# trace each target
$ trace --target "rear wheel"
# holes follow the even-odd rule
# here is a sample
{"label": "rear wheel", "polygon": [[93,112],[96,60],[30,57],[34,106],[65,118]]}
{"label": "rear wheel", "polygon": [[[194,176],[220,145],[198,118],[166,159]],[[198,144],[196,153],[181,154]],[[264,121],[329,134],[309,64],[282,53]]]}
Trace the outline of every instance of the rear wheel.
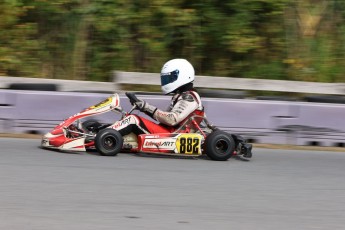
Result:
{"label": "rear wheel", "polygon": [[106,156],[115,156],[121,151],[123,144],[123,138],[121,134],[117,131],[113,129],[109,128],[102,130],[96,135],[95,140],[95,145],[96,149],[101,155]]}
{"label": "rear wheel", "polygon": [[205,141],[205,147],[206,153],[209,158],[213,160],[220,161],[225,161],[229,159],[233,154],[236,146],[235,142],[231,135],[225,132],[220,130],[217,130],[208,135]]}

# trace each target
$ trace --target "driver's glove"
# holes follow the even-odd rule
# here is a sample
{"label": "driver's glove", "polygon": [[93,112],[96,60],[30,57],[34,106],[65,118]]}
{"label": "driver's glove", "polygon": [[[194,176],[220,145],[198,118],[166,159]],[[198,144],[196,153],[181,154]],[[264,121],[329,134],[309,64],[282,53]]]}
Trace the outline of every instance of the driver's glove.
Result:
{"label": "driver's glove", "polygon": [[157,109],[156,107],[149,104],[145,101],[141,100],[139,100],[135,102],[134,103],[140,111],[145,113],[150,116],[153,117],[153,115]]}

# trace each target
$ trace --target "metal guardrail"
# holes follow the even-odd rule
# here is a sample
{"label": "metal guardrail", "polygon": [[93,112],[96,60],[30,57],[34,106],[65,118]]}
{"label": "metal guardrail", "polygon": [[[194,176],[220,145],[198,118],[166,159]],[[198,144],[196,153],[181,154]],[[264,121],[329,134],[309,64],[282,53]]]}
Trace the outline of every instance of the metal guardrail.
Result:
{"label": "metal guardrail", "polygon": [[[267,91],[292,92],[297,93],[326,94],[345,95],[345,83],[324,83],[314,82],[292,81],[278,80],[256,79],[249,79],[226,77],[196,76],[194,84],[198,88],[221,89],[246,90]],[[84,81],[66,80],[52,79],[34,78],[12,77],[0,77],[0,88],[8,88],[9,85],[14,83],[47,84],[57,84],[59,87],[59,91],[105,91],[112,92],[120,90],[120,84],[160,85],[160,78],[158,73],[149,73],[131,72],[113,71],[112,82],[102,82]]]}
{"label": "metal guardrail", "polygon": [[[287,92],[302,93],[325,94],[330,94],[345,95],[345,83],[324,83],[314,82],[294,81],[278,80],[256,79],[250,79],[227,77],[196,76],[194,83],[195,87],[217,89],[251,90],[262,91],[272,91]],[[160,78],[158,73],[149,73],[127,72],[114,71],[113,76],[113,81],[117,84],[137,84],[156,85],[160,85]]]}
{"label": "metal guardrail", "polygon": [[54,79],[34,78],[14,77],[0,76],[0,89],[3,88],[3,89],[8,88],[12,84],[23,84],[21,83],[30,84],[55,84],[58,86],[58,90],[61,91],[91,91],[89,90],[96,91],[106,91],[113,92],[117,90],[118,90],[116,83],[112,82],[104,82],[84,81],[70,80]]}

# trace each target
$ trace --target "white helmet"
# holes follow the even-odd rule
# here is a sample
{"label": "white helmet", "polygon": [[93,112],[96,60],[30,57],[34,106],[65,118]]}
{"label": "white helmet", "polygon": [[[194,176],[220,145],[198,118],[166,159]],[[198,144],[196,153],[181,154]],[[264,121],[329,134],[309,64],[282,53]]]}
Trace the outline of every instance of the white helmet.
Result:
{"label": "white helmet", "polygon": [[164,64],[161,71],[161,85],[162,91],[164,94],[168,94],[172,92],[178,88],[186,84],[194,81],[195,76],[195,72],[193,67],[190,62],[184,59],[172,59]]}

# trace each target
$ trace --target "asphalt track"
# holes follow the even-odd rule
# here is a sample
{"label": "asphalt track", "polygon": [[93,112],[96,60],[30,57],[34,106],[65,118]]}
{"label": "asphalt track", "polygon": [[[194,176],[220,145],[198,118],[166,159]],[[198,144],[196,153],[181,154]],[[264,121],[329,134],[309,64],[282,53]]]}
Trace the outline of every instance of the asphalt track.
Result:
{"label": "asphalt track", "polygon": [[182,159],[126,154],[120,154],[116,157],[106,157],[84,153],[79,154],[63,153],[39,149],[39,139],[0,138],[0,229],[9,230],[115,230],[119,229],[130,230],[134,229],[165,230],[204,230],[231,230],[274,230],[345,229],[345,152],[337,152],[297,150],[255,149],[255,155],[249,162],[233,158],[225,162],[217,162],[204,159]]}

